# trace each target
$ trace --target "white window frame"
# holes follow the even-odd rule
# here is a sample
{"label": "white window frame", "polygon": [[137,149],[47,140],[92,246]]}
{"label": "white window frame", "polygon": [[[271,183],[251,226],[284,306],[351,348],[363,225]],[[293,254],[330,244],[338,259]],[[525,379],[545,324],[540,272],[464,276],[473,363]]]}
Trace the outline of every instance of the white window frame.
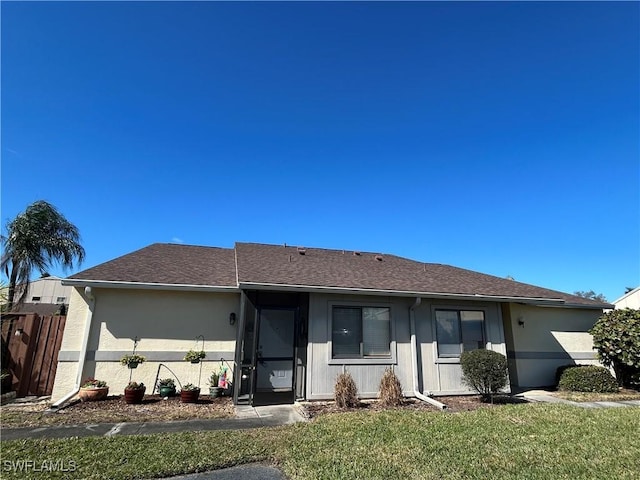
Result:
{"label": "white window frame", "polygon": [[[395,334],[394,308],[391,303],[371,302],[363,302],[334,301],[328,302],[327,319],[327,348],[328,364],[333,365],[369,365],[373,364],[386,365],[393,365],[397,364],[397,360]],[[333,327],[333,311],[334,307],[357,308],[389,308],[390,321],[390,355],[386,356],[369,356],[345,358],[333,358]]]}
{"label": "white window frame", "polygon": [[[458,319],[460,311],[479,311],[483,312],[483,325],[484,349],[490,350],[492,349],[492,345],[489,339],[488,331],[489,327],[488,308],[474,305],[465,306],[441,304],[443,305],[432,305],[431,309],[434,363],[447,363],[460,364],[460,356],[454,357],[440,357],[440,352],[438,346],[438,328],[436,316],[436,310],[457,311],[458,313]],[[464,351],[461,344],[461,350]]]}

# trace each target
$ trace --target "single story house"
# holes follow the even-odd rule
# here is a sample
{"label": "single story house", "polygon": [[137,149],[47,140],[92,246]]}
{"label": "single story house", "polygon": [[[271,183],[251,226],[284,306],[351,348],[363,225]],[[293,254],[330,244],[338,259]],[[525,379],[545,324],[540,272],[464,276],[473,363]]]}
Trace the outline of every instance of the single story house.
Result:
{"label": "single story house", "polygon": [[[332,398],[336,376],[345,370],[351,373],[362,397],[376,397],[381,376],[387,367],[397,372],[406,396],[469,394],[469,389],[463,384],[459,359],[463,350],[487,348],[508,357],[511,389],[554,384],[556,367],[570,363],[597,363],[588,331],[609,304],[447,265],[420,262],[393,255],[352,251],[237,242],[233,249],[173,244],[154,244],[76,274],[63,281],[73,287],[52,399],[60,403],[73,396],[82,379],[90,376],[108,381],[113,393],[121,392],[133,373],[133,380],[152,386],[157,376],[167,377],[171,371],[184,383],[203,383],[212,370],[228,364],[233,372],[233,398],[236,403],[260,404]],[[132,372],[118,363],[122,356],[132,352],[135,339],[139,339],[136,351],[148,360]],[[207,358],[198,366],[183,361],[184,354],[191,348],[206,350]]]}

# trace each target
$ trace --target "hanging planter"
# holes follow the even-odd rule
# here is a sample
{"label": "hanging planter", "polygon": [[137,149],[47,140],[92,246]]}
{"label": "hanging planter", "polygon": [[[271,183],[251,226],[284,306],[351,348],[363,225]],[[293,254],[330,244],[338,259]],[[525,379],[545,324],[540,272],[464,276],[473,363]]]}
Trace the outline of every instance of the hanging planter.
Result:
{"label": "hanging planter", "polygon": [[126,355],[122,357],[120,361],[122,365],[126,366],[130,369],[134,369],[138,367],[139,364],[143,363],[147,360],[144,356],[136,354],[132,354],[130,355]]}
{"label": "hanging planter", "polygon": [[199,351],[195,350],[189,350],[185,355],[184,360],[189,362],[193,364],[199,364],[202,359],[206,358],[206,354],[203,349]]}

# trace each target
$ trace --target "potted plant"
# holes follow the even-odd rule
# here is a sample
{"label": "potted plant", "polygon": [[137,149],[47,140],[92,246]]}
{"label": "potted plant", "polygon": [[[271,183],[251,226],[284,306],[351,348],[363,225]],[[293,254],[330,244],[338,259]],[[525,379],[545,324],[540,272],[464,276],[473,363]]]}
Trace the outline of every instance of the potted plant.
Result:
{"label": "potted plant", "polygon": [[121,358],[120,363],[125,366],[126,366],[130,369],[136,369],[139,364],[144,363],[146,359],[144,356],[136,354],[132,354],[130,355],[125,355]]}
{"label": "potted plant", "polygon": [[165,379],[160,379],[157,384],[160,396],[163,397],[170,397],[175,396],[176,392],[176,388],[175,381],[170,378]]}
{"label": "potted plant", "polygon": [[183,386],[180,393],[182,403],[197,403],[200,392],[200,388],[190,383]]}
{"label": "potted plant", "polygon": [[213,372],[209,378],[208,382],[209,384],[209,393],[211,397],[218,397],[222,394],[223,388],[219,386],[219,377],[220,379],[219,373]]}
{"label": "potted plant", "polygon": [[200,363],[200,361],[206,357],[204,350],[189,350],[185,355],[184,360],[190,362],[194,364]]}
{"label": "potted plant", "polygon": [[144,384],[135,382],[131,382],[126,386],[124,391],[125,395],[125,402],[128,404],[138,404],[142,403],[146,388]]}
{"label": "potted plant", "polygon": [[109,391],[109,387],[105,381],[94,379],[96,378],[87,378],[81,386],[78,396],[80,397],[81,401],[96,401],[105,399],[107,396]]}

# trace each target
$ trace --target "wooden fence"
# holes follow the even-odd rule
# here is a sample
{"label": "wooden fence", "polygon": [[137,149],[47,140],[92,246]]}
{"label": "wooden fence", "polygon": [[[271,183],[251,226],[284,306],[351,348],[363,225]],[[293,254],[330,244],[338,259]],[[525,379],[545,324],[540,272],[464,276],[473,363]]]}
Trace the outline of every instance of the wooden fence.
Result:
{"label": "wooden fence", "polygon": [[44,396],[52,393],[57,365],[58,355],[61,345],[66,316],[45,316],[41,317],[34,313],[29,314],[11,314],[3,316],[1,328],[3,355],[3,369],[7,368],[12,376],[12,389],[16,391],[18,397],[24,397],[30,395]]}

